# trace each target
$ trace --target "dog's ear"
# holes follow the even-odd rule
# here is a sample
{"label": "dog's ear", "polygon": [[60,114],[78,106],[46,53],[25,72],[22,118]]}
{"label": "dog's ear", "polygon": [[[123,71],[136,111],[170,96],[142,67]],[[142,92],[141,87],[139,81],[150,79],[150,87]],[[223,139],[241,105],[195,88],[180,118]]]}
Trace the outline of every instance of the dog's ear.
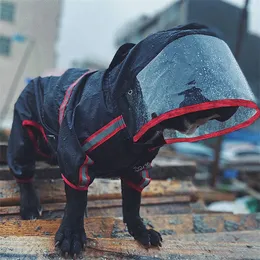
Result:
{"label": "dog's ear", "polygon": [[109,66],[110,71],[112,69],[122,62],[129,52],[135,45],[136,44],[131,43],[127,43],[125,44],[124,44],[120,47],[119,48],[116,53],[112,61]]}

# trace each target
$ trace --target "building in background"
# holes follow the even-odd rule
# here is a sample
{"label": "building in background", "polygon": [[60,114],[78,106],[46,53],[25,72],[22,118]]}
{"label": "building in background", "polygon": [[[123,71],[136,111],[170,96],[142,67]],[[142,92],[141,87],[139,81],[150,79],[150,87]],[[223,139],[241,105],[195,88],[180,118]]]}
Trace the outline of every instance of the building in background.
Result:
{"label": "building in background", "polygon": [[[143,39],[150,34],[157,31],[169,29],[182,24],[186,24],[192,22],[202,23],[210,27],[214,30],[226,41],[234,54],[235,51],[239,26],[241,17],[242,9],[221,0],[180,0],[178,1],[174,1],[169,7],[152,17],[145,17],[145,19],[137,19],[136,21],[132,21],[124,26],[124,30],[120,30],[116,38],[116,47],[118,47],[122,44],[128,42],[136,43]],[[260,100],[260,37],[248,32],[248,21],[246,21],[246,32],[244,36],[238,61],[251,87],[259,102]],[[258,122],[251,126],[250,129],[259,131],[260,125],[259,119]]]}
{"label": "building in background", "polygon": [[[46,69],[55,67],[56,54],[55,53],[55,47],[58,36],[59,26],[59,20],[62,4],[62,0],[41,1],[31,0],[21,1],[23,0],[0,0],[0,87],[1,91],[0,100],[0,127],[7,128],[11,125],[13,109],[13,105],[19,94],[29,79],[33,78],[42,74]],[[8,104],[8,110],[6,106]]]}

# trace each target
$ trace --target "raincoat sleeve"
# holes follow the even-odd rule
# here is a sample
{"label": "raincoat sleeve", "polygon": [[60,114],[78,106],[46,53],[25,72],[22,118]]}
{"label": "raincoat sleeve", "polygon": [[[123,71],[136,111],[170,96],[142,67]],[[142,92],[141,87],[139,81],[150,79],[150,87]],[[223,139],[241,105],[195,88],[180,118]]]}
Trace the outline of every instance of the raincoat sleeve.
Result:
{"label": "raincoat sleeve", "polygon": [[148,167],[139,172],[132,172],[128,174],[123,177],[120,179],[130,187],[138,191],[138,192],[142,192],[142,190],[150,184],[151,180],[149,173],[150,167]]}
{"label": "raincoat sleeve", "polygon": [[93,182],[94,178],[94,172],[90,169],[92,164],[94,163],[88,155],[84,152],[78,139],[75,131],[74,126],[71,126],[65,117],[61,125],[60,129],[57,152],[59,164],[61,171],[62,177],[65,183],[74,189],[81,190],[87,190],[89,185]]}

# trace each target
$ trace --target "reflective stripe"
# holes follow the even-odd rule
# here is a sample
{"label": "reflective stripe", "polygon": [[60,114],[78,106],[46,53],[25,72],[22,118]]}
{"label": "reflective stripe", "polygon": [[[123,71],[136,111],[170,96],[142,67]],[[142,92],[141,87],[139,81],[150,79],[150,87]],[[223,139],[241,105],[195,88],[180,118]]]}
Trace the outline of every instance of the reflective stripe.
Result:
{"label": "reflective stripe", "polygon": [[82,168],[82,172],[81,174],[82,178],[80,184],[78,185],[83,186],[87,186],[89,181],[88,178],[88,166],[84,165]]}
{"label": "reflective stripe", "polygon": [[84,141],[82,147],[85,152],[92,150],[93,150],[106,141],[117,133],[121,130],[126,127],[125,123],[122,116],[119,116],[103,127]]}
{"label": "reflective stripe", "polygon": [[144,180],[142,184],[141,182],[140,188],[142,189],[147,186],[148,186],[151,180],[149,177],[149,175],[148,170],[143,170],[141,173],[142,178],[144,178]]}
{"label": "reflective stripe", "polygon": [[93,164],[94,162],[87,156],[86,155],[86,159],[84,163],[80,168],[80,175],[79,182],[79,186],[84,187],[89,186],[91,179],[90,181],[90,176],[88,174],[88,166]]}
{"label": "reflective stripe", "polygon": [[147,170],[143,170],[141,173],[142,177],[145,179],[147,176],[148,178],[147,174]]}
{"label": "reflective stripe", "polygon": [[145,178],[144,182],[140,185],[140,189],[141,187],[142,189],[149,185],[149,184],[151,180],[152,179],[146,178]]}

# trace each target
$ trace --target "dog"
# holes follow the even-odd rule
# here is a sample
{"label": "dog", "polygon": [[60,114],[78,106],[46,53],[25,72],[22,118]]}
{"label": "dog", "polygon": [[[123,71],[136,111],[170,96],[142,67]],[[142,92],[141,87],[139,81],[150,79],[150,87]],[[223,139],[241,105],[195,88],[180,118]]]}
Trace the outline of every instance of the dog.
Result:
{"label": "dog", "polygon": [[[189,51],[189,42],[196,41],[197,45],[191,44],[196,48],[200,48],[202,54],[207,51],[211,52],[214,46],[227,45],[205,26],[197,24],[189,24],[153,34],[137,44],[125,44],[119,48],[108,69],[101,71],[92,71],[76,69],[69,69],[60,77],[35,78],[23,90],[14,107],[14,118],[8,146],[8,164],[19,185],[21,201],[20,212],[22,219],[32,219],[41,217],[41,206],[33,184],[36,152],[52,164],[58,164],[65,184],[66,202],[63,219],[55,237],[55,245],[59,247],[63,254],[78,255],[86,243],[87,239],[84,228],[84,213],[87,206],[87,194],[89,185],[97,178],[107,178],[116,177],[121,178],[123,219],[132,237],[147,248],[151,246],[161,246],[162,238],[158,231],[146,228],[139,213],[141,201],[141,192],[150,182],[149,172],[150,164],[163,145],[176,141],[176,137],[167,141],[164,134],[165,130],[180,133],[182,138],[194,135],[198,128],[214,121],[219,128],[212,135],[217,136],[225,123],[231,124],[229,119],[239,114],[240,104],[236,96],[230,101],[230,88],[226,96],[225,87],[209,95],[210,86],[203,85],[203,79],[197,71],[200,65],[194,61],[194,70],[190,69],[193,65],[189,61],[195,59]],[[214,72],[217,67],[213,69],[203,67],[203,71],[207,71],[206,78],[209,85],[211,75],[216,80]],[[249,86],[242,82],[243,91],[239,92],[245,100],[252,97],[247,92]],[[176,53],[185,56],[185,62],[178,62],[178,57],[168,57]],[[175,79],[183,78],[179,85],[171,78],[175,68],[177,72]],[[194,137],[198,140],[211,137],[207,134]],[[186,78],[177,73],[187,70],[189,74]],[[208,41],[212,42],[210,51],[205,48]],[[228,54],[233,63],[232,53],[223,47]],[[228,70],[223,70],[222,75],[224,79]],[[165,56],[168,62],[159,63]],[[228,125],[228,131],[233,131],[233,126]],[[170,58],[177,61],[174,66]],[[168,83],[169,87],[166,92],[164,88]],[[183,52],[176,51],[183,46]],[[234,85],[234,94],[238,87]],[[194,53],[199,52],[195,48]],[[155,73],[150,72],[155,69]]]}

